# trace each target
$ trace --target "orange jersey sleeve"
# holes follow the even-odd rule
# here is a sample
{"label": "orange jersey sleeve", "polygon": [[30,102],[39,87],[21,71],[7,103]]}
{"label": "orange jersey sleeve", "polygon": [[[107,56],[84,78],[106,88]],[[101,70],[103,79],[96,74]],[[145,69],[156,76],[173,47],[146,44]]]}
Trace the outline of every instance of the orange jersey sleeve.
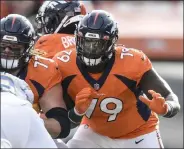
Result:
{"label": "orange jersey sleeve", "polygon": [[[116,52],[119,56],[119,62],[117,63],[122,63],[122,65],[117,65],[117,69],[126,69],[125,73],[127,73],[127,77],[128,75],[130,79],[139,80],[138,82],[138,84],[141,78],[142,78],[143,74],[152,68],[152,64],[148,57],[140,50],[135,49],[131,48],[127,48],[123,46],[120,46],[116,47]],[[121,67],[123,68],[120,68]]]}
{"label": "orange jersey sleeve", "polygon": [[61,82],[62,78],[60,71],[59,71],[56,63],[51,59],[44,58],[39,56],[34,56],[30,61],[28,66],[27,73],[25,79],[26,82],[28,83],[32,90],[34,94],[34,103],[38,103],[39,98],[47,91],[51,88],[57,84]]}
{"label": "orange jersey sleeve", "polygon": [[61,51],[69,49],[75,49],[75,40],[74,35],[64,34],[46,34],[48,35],[44,35],[40,37],[36,43],[34,48],[36,49],[34,50],[40,51],[45,53],[44,57],[49,58],[53,58],[55,54]]}
{"label": "orange jersey sleeve", "polygon": [[133,53],[137,63],[139,67],[138,72],[137,74],[139,75],[137,76],[141,78],[145,72],[146,72],[152,68],[152,64],[148,57],[143,53],[143,51],[135,49],[128,49]]}

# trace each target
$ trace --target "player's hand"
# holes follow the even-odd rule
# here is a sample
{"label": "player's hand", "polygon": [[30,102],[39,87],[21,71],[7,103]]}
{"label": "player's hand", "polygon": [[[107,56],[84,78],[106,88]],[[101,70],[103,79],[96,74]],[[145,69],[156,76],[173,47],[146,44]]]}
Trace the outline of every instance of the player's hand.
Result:
{"label": "player's hand", "polygon": [[76,114],[80,115],[84,115],[89,107],[91,103],[94,94],[98,94],[90,88],[86,88],[82,89],[76,96],[75,103],[75,109],[74,107]]}
{"label": "player's hand", "polygon": [[143,96],[139,96],[139,99],[144,103],[154,112],[158,114],[162,115],[166,114],[168,110],[168,106],[166,102],[165,101],[164,97],[163,97],[158,93],[156,93],[156,92],[152,90],[148,90],[148,94],[149,92],[152,96],[152,100],[150,100],[147,98]]}

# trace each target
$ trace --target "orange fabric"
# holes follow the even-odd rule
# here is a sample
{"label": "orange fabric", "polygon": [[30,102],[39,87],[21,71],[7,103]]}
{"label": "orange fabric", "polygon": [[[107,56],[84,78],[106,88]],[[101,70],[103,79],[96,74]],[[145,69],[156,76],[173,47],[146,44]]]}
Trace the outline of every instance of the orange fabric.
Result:
{"label": "orange fabric", "polygon": [[86,9],[84,5],[83,3],[82,5],[82,1],[80,5],[81,11],[81,15],[86,15]]}
{"label": "orange fabric", "polygon": [[90,88],[85,88],[83,89],[76,95],[75,104],[75,108],[77,112],[81,115],[83,115],[85,112],[86,114],[86,112],[89,107],[91,103],[91,99],[92,101],[91,96],[93,99],[93,94],[96,94],[92,92],[95,92]]}
{"label": "orange fabric", "polygon": [[[27,75],[26,76],[25,80],[28,84],[33,92],[34,96],[34,103],[33,108],[37,111],[39,110],[38,101],[40,97],[38,96],[41,95],[42,95],[51,88],[57,84],[60,83],[62,78],[61,75],[60,71],[57,69],[57,65],[53,60],[40,57],[36,56],[36,57],[34,56],[30,61],[28,65]],[[44,92],[42,94],[41,90],[38,90],[33,83],[33,81],[38,83],[42,86],[44,90],[43,90]]]}
{"label": "orange fabric", "polygon": [[6,16],[10,13],[10,11],[8,7],[8,5],[6,1],[0,1],[0,8],[1,6],[0,13],[0,18],[2,18]]}
{"label": "orange fabric", "polygon": [[[90,111],[83,119],[81,124],[87,124],[96,132],[103,135],[113,138],[131,138],[151,132],[158,128],[158,117],[154,112],[150,112],[151,113],[145,121],[142,116],[144,115],[149,112],[148,108],[143,107],[141,109],[143,114],[141,115],[139,111],[140,109],[140,105],[144,104],[139,100],[137,98],[133,91],[129,89],[125,82],[120,81],[115,75],[119,75],[125,77],[135,83],[135,89],[144,73],[152,68],[152,65],[149,59],[145,56],[143,52],[133,49],[129,49],[119,46],[121,47],[116,47],[115,60],[114,64],[105,82],[101,88],[97,92],[98,96],[93,95],[93,101],[94,107],[91,107],[87,110]],[[68,79],[68,77],[73,75],[75,76],[71,81],[68,87],[67,92],[74,101],[77,94],[84,88],[89,87],[95,91],[89,83],[83,76],[76,64],[76,50],[71,51],[67,50],[68,51],[63,51],[57,54],[53,59],[57,62],[62,74],[63,80]],[[69,55],[70,57],[67,62],[63,62],[61,58],[64,57],[67,53],[71,53]],[[93,74],[92,77],[98,79],[102,74]]]}
{"label": "orange fabric", "polygon": [[46,56],[45,54],[44,57],[49,58],[53,58],[55,54],[61,51],[69,49],[75,49],[75,40],[74,35],[64,34],[46,34],[48,35],[44,35],[39,38],[35,45],[35,49],[39,51],[43,51],[46,52]]}

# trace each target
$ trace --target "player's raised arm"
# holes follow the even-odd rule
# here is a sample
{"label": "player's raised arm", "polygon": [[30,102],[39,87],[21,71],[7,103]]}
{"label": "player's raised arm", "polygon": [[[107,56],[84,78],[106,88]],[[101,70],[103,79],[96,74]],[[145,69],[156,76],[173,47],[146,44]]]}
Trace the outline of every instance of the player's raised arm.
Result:
{"label": "player's raised arm", "polygon": [[[174,116],[178,113],[180,109],[180,105],[178,101],[178,97],[176,95],[172,90],[166,81],[158,74],[154,68],[153,68],[148,71],[144,73],[140,82],[140,86],[141,88],[147,96],[149,99],[145,99],[147,98],[145,97],[141,97],[139,98],[151,108],[149,109],[151,109],[158,114],[160,114],[164,116],[165,117],[170,118]],[[149,98],[150,99],[152,99],[150,102]],[[161,111],[163,112],[160,112]]]}

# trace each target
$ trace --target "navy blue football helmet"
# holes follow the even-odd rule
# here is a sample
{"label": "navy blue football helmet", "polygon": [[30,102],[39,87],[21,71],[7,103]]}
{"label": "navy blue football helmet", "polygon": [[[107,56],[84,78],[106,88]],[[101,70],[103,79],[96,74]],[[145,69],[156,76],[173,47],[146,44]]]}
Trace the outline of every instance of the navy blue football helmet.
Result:
{"label": "navy blue football helmet", "polygon": [[15,14],[10,14],[0,20],[0,27],[1,31],[0,36],[0,53],[1,57],[0,66],[1,70],[8,70],[17,69],[22,67],[26,64],[28,63],[30,56],[30,51],[32,48],[34,44],[35,36],[35,32],[33,27],[29,20],[25,17],[21,15]]}
{"label": "navy blue football helmet", "polygon": [[101,10],[94,10],[91,12],[84,16],[84,17],[79,24],[77,28],[75,33],[76,37],[77,54],[79,58],[86,66],[91,68],[95,70],[98,70],[103,65],[105,65],[112,56],[115,50],[114,45],[115,47],[115,44],[118,39],[118,29],[117,24],[109,13],[105,11]]}

